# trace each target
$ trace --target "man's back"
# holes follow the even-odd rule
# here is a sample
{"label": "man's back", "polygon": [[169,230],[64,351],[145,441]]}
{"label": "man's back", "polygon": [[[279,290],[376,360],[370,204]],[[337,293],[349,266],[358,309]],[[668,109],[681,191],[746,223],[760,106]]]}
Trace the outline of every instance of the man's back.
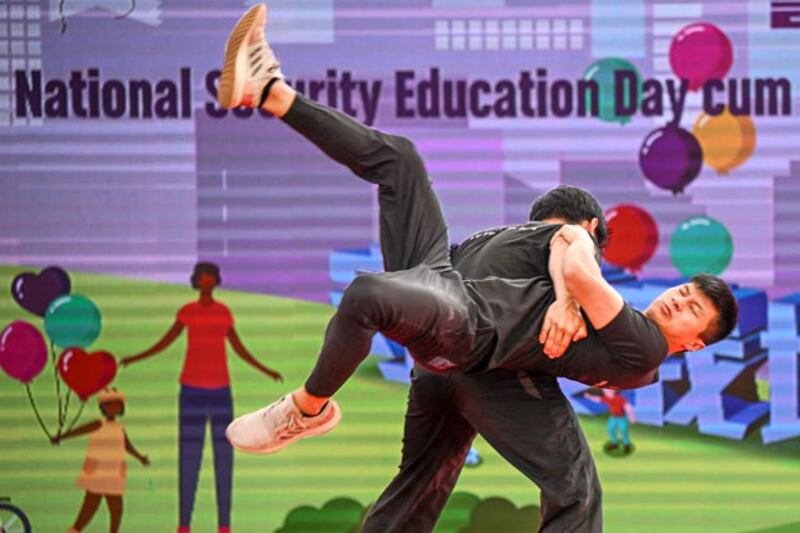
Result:
{"label": "man's back", "polygon": [[512,279],[527,279],[540,276],[547,277],[550,252],[550,241],[561,225],[535,221],[523,224],[482,231],[472,235],[457,247],[452,254],[452,265],[466,279],[480,279],[490,276]]}

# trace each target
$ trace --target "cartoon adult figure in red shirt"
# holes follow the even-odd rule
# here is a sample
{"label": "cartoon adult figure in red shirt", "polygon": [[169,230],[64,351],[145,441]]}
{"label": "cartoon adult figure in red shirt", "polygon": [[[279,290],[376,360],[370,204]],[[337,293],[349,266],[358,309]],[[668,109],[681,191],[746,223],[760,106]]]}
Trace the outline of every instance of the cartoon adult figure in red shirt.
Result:
{"label": "cartoon adult figure in red shirt", "polygon": [[187,328],[188,342],[183,368],[180,376],[179,433],[179,484],[180,498],[179,533],[189,532],[205,437],[206,424],[210,422],[213,445],[219,533],[230,532],[230,518],[233,452],[224,432],[234,416],[226,354],[226,340],[230,341],[235,352],[246,362],[276,381],[283,381],[280,373],[263,365],[247,351],[235,330],[233,317],[228,307],[212,298],[213,290],[222,283],[218,265],[211,263],[197,263],[191,278],[192,287],[200,291],[199,300],[184,305],[178,312],[175,322],[165,336],[149,349],[139,354],[121,359],[122,366],[126,366],[162,352]]}
{"label": "cartoon adult figure in red shirt", "polygon": [[624,448],[623,449],[626,455],[631,453],[632,449],[629,433],[629,424],[635,423],[634,411],[632,405],[617,390],[611,389],[603,389],[603,396],[596,396],[588,393],[583,396],[594,402],[607,404],[609,408],[609,417],[607,427],[611,441],[605,447],[606,451],[611,451],[619,449],[620,433]]}

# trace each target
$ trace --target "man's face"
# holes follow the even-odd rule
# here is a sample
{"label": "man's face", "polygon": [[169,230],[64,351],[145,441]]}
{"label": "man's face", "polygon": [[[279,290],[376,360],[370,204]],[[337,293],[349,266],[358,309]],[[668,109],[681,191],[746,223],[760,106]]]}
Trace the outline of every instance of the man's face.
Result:
{"label": "man's face", "polygon": [[718,313],[711,300],[692,283],[686,283],[667,290],[657,297],[645,311],[645,315],[656,323],[667,339],[670,347],[670,353],[681,351],[694,351],[704,348],[705,344],[700,337],[701,333],[705,331],[711,322],[717,318]]}

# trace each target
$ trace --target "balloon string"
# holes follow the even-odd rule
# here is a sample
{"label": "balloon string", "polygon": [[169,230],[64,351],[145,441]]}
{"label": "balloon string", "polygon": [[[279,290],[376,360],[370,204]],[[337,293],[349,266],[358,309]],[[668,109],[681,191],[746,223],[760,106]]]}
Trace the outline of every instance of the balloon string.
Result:
{"label": "balloon string", "polygon": [[72,430],[78,421],[86,404],[86,402],[81,402],[80,408],[78,410],[74,418],[67,428],[67,431],[64,433],[67,433]]}
{"label": "balloon string", "polygon": [[29,382],[25,384],[28,397],[32,407],[35,415],[42,429],[48,438],[48,439],[52,439],[52,435],[50,433],[47,429],[40,415],[31,391]]}
{"label": "balloon string", "polygon": [[58,377],[58,373],[55,349],[53,341],[51,341],[50,346],[52,365],[53,363],[54,378],[56,393],[58,413],[58,433],[60,436],[65,417],[65,415],[62,411],[62,405],[60,387],[60,381]]}
{"label": "balloon string", "polygon": [[673,125],[676,127],[680,127],[680,123],[682,118],[683,110],[684,109],[680,108],[673,111],[673,119],[671,123]]}
{"label": "balloon string", "polygon": [[69,407],[70,405],[71,391],[67,388],[64,411],[63,412],[63,419],[65,422],[68,418]]}

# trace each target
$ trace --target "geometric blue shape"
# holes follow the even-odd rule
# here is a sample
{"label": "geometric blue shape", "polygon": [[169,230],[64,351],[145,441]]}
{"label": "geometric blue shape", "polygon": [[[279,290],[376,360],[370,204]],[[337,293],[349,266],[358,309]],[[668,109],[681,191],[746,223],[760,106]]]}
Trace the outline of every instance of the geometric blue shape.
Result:
{"label": "geometric blue shape", "polygon": [[733,291],[739,307],[739,317],[735,328],[730,335],[737,338],[743,337],[764,329],[767,327],[767,297],[765,291],[758,289],[740,288]]}
{"label": "geometric blue shape", "polygon": [[597,403],[587,399],[582,395],[588,390],[593,388],[582,383],[559,377],[558,382],[563,393],[569,401],[577,414],[590,415],[592,416],[600,414],[606,411],[606,407],[602,404]]}
{"label": "geometric blue shape", "polygon": [[760,363],[766,358],[766,354],[753,357],[745,361],[728,360],[715,356],[713,347],[685,355],[691,388],[667,413],[665,418],[668,423],[687,425],[696,419],[700,433],[740,440],[751,430],[758,420],[758,416],[765,414],[766,404],[750,408],[749,403],[739,398],[734,398],[722,393],[741,373]]}
{"label": "geometric blue shape", "polygon": [[351,283],[359,271],[379,272],[383,271],[383,261],[379,248],[373,246],[369,248],[338,250],[331,251],[329,255],[329,278],[336,283],[347,284]]}
{"label": "geometric blue shape", "polygon": [[723,340],[713,345],[713,350],[716,355],[726,357],[740,359],[745,359],[756,355],[764,351],[761,341],[762,337],[762,332],[755,332],[746,337],[739,339],[730,336]]}
{"label": "geometric blue shape", "polygon": [[635,406],[636,422],[657,427],[665,425],[665,415],[678,399],[677,395],[667,383],[685,380],[684,371],[684,359],[677,357],[672,357],[665,360],[659,369],[659,381],[631,392],[635,394],[632,402]]}
{"label": "geometric blue shape", "polygon": [[384,379],[392,382],[408,384],[410,383],[410,374],[411,368],[404,359],[392,359],[394,360],[385,361],[378,363],[379,369]]}
{"label": "geometric blue shape", "polygon": [[770,394],[770,417],[769,424],[761,429],[763,443],[769,443],[800,436],[800,356],[797,351],[800,344],[800,334],[797,322],[798,308],[800,304],[800,294],[795,294],[787,298],[769,303],[769,330],[761,336],[769,351],[768,360]]}
{"label": "geometric blue shape", "polygon": [[[333,0],[269,0],[269,21],[270,43],[285,43],[304,44],[308,43],[321,44],[334,43],[334,5]],[[245,5],[255,5],[259,0],[246,0]]]}
{"label": "geometric blue shape", "polygon": [[636,283],[637,279],[634,275],[629,273],[622,268],[610,265],[606,263],[602,263],[601,268],[601,273],[603,277],[609,284],[614,285],[625,283]]}
{"label": "geometric blue shape", "polygon": [[[617,0],[591,0],[591,38],[592,58],[607,58],[611,57],[626,58],[646,58],[646,8],[644,0],[628,0],[622,3]],[[624,25],[624,31],[620,30]]]}

